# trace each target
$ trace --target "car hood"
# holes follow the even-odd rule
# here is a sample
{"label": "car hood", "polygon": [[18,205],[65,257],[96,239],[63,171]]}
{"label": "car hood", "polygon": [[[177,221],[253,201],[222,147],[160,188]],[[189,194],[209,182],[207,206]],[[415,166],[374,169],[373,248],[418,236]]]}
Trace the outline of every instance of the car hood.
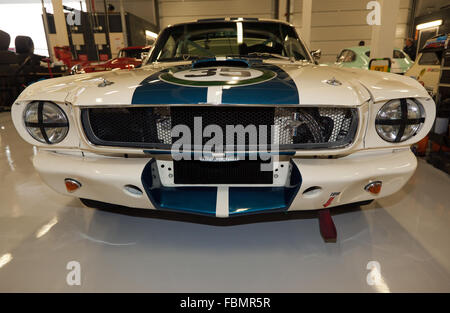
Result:
{"label": "car hood", "polygon": [[41,81],[33,84],[24,90],[17,100],[42,100],[68,102],[76,106],[168,104],[200,104],[204,103],[221,104],[289,105],[358,106],[372,98],[375,102],[390,99],[410,97],[428,97],[427,92],[418,82],[410,78],[394,74],[364,70],[339,68],[322,65],[274,60],[248,62],[248,68],[236,67],[236,63],[217,62],[207,66],[193,69],[192,62],[158,63],[131,70],[118,70],[69,76]]}

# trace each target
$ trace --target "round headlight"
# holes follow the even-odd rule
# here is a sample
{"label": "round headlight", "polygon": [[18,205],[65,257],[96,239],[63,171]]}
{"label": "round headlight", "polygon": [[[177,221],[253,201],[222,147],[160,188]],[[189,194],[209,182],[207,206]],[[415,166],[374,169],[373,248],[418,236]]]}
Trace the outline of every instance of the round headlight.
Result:
{"label": "round headlight", "polygon": [[55,144],[61,142],[66,136],[68,132],[69,126],[67,117],[63,110],[53,103],[42,101],[36,101],[28,104],[24,112],[24,120],[25,126],[28,132],[33,138],[42,143],[51,144]]}
{"label": "round headlight", "polygon": [[389,142],[400,142],[408,140],[418,132],[425,119],[424,118],[424,112],[423,107],[419,103],[412,99],[396,99],[386,103],[379,111],[376,117],[376,129],[379,136],[383,139]]}

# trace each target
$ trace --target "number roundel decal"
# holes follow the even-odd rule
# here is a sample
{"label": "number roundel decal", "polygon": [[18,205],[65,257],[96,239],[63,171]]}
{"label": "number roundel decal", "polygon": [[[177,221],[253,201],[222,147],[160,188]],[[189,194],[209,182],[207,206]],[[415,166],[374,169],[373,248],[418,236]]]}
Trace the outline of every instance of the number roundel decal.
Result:
{"label": "number roundel decal", "polygon": [[223,86],[221,85],[236,86],[260,83],[269,80],[275,77],[277,75],[272,71],[246,68],[226,67],[218,67],[216,68],[212,67],[210,68],[201,68],[193,69],[193,68],[181,70],[172,69],[168,72],[160,75],[160,79],[167,82],[182,85],[203,87],[210,86]]}

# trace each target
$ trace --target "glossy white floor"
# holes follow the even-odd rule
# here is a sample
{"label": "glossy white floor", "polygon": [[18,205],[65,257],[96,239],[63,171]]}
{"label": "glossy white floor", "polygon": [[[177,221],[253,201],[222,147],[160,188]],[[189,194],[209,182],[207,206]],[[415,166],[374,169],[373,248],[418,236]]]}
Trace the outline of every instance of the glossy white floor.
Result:
{"label": "glossy white floor", "polygon": [[[378,201],[362,209],[340,210],[333,216],[338,232],[338,242],[325,244],[320,236],[316,219],[299,216],[293,219],[228,226],[216,226],[138,216],[132,216],[86,208],[76,199],[57,194],[41,182],[31,163],[33,148],[22,140],[15,131],[8,113],[0,113],[0,291],[85,291],[216,292],[304,292],[315,291],[394,292],[411,291],[450,292],[450,204],[449,199],[450,177],[420,160],[417,172],[407,186],[398,194]],[[66,282],[68,261],[78,261],[81,267],[81,286],[69,286]],[[379,271],[367,269],[369,261],[379,262]]]}

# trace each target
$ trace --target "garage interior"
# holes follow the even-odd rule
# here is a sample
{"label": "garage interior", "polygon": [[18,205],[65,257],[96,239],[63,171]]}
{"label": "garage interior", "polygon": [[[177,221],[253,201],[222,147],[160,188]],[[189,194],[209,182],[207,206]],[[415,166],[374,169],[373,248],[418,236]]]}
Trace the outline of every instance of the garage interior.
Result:
{"label": "garage interior", "polygon": [[[436,124],[425,143],[412,147],[419,160],[417,170],[404,188],[394,195],[377,200],[366,206],[348,205],[331,209],[338,235],[336,243],[325,243],[320,236],[317,218],[310,212],[296,212],[290,215],[272,214],[253,216],[227,221],[149,212],[142,210],[94,209],[84,206],[79,200],[56,193],[41,181],[31,162],[37,149],[21,139],[11,120],[10,106],[24,86],[38,79],[65,76],[78,61],[102,62],[116,57],[122,48],[130,46],[153,46],[159,32],[169,25],[200,19],[230,17],[278,19],[292,23],[310,50],[321,50],[320,64],[333,64],[345,48],[359,46],[360,41],[371,48],[372,58],[390,55],[394,48],[403,49],[407,38],[413,39],[417,56],[428,40],[442,34],[450,34],[450,7],[446,0],[380,0],[382,23],[378,26],[367,25],[367,16],[371,11],[366,0],[103,0],[66,1],[62,0],[7,0],[0,3],[0,29],[10,35],[9,47],[0,53],[1,98],[0,111],[0,176],[3,180],[0,191],[0,292],[358,292],[450,292],[450,205],[446,194],[450,189],[449,153],[450,149],[448,106],[438,107]],[[28,72],[18,78],[11,78],[7,62],[2,62],[3,52],[19,53],[14,44],[15,36],[30,36],[34,42],[34,53],[56,66]],[[67,264],[72,261],[81,263],[81,285],[70,285],[66,282]],[[29,23],[5,19],[14,12],[23,12],[33,17]],[[373,284],[369,282],[373,262],[379,264],[380,283]],[[438,95],[449,95],[450,84],[443,81],[436,86]],[[429,27],[421,26],[434,21],[441,21]]]}

